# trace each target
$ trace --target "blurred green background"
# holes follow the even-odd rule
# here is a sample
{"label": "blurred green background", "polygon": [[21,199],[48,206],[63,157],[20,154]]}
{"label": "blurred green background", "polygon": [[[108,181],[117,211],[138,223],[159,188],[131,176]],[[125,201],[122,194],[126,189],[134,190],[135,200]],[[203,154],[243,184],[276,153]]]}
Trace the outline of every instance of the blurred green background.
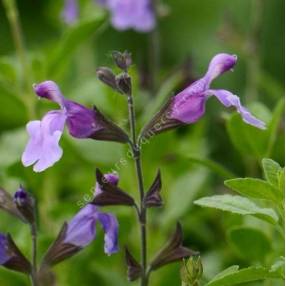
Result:
{"label": "blurred green background", "polygon": [[[137,196],[135,173],[133,162],[126,157],[127,147],[119,144],[87,140],[80,141],[70,137],[67,133],[63,136],[61,144],[64,150],[64,156],[55,166],[40,174],[22,166],[20,158],[27,139],[25,125],[28,120],[38,118],[56,106],[46,101],[38,101],[32,90],[32,83],[48,79],[57,81],[66,97],[90,106],[94,104],[124,128],[128,129],[126,100],[96,80],[96,68],[103,65],[114,68],[111,57],[112,50],[130,50],[133,56],[132,72],[139,130],[167,98],[184,87],[193,80],[203,75],[212,56],[221,51],[238,55],[238,63],[233,72],[224,75],[213,83],[214,87],[227,89],[240,96],[243,103],[258,117],[267,122],[271,128],[266,131],[261,131],[242,124],[239,116],[221,106],[217,99],[208,100],[206,115],[196,124],[159,135],[143,146],[143,165],[146,188],[151,184],[159,167],[162,172],[164,208],[150,209],[148,217],[148,255],[150,259],[168,238],[178,220],[183,224],[185,245],[201,252],[206,281],[228,266],[236,264],[242,267],[261,263],[267,265],[281,252],[282,244],[271,227],[253,218],[239,216],[194,206],[192,201],[203,196],[231,192],[223,186],[224,179],[247,176],[262,177],[261,158],[266,157],[272,158],[284,166],[284,127],[283,123],[284,89],[284,0],[252,0],[165,0],[160,3],[158,26],[153,34],[141,34],[133,31],[119,32],[110,26],[108,17],[102,9],[91,1],[80,1],[80,21],[72,26],[66,26],[60,18],[63,1],[17,0],[25,48],[26,65],[24,72],[17,54],[2,0],[0,7],[0,185],[12,194],[22,182],[37,198],[40,230],[38,251],[42,254],[55,237],[64,221],[69,220],[79,209],[78,204],[89,198],[95,182],[94,170],[98,166],[103,172],[117,171],[120,176],[120,187]],[[118,285],[127,285],[123,251],[109,257],[103,254],[103,236],[99,226],[97,239],[77,256],[55,267],[58,285]],[[268,242],[275,241],[275,248],[257,258],[237,250],[230,241],[228,229],[241,225],[247,225],[263,231]],[[139,258],[139,231],[134,210],[124,207],[108,208],[117,215],[120,223],[120,246],[128,245]],[[19,246],[28,256],[30,252],[29,228],[1,211],[0,232],[10,232]],[[179,264],[172,264],[154,273],[150,285],[180,285]],[[0,286],[29,285],[27,278],[0,268]],[[273,280],[250,285],[282,285]],[[158,52],[159,60],[156,66],[154,59],[154,43]],[[119,164],[122,157],[129,162],[125,165]],[[149,78],[155,72],[155,80]],[[155,83],[151,89],[150,82]]]}

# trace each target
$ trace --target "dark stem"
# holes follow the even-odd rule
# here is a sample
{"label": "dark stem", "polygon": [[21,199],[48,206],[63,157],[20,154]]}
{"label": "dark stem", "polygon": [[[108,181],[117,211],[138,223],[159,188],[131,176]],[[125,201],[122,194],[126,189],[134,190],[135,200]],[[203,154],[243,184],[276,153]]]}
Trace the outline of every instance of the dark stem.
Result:
{"label": "dark stem", "polygon": [[32,285],[34,286],[38,286],[37,275],[37,228],[36,223],[33,223],[31,226],[32,245],[32,271],[31,275]]}
{"label": "dark stem", "polygon": [[132,140],[131,147],[133,152],[133,156],[135,163],[137,177],[138,183],[138,188],[140,195],[140,209],[138,213],[140,225],[141,237],[141,263],[142,271],[141,282],[141,286],[148,286],[148,280],[146,268],[147,264],[147,255],[146,222],[146,208],[144,204],[144,191],[143,176],[141,162],[141,155],[140,148],[137,143],[136,138],[136,123],[135,112],[132,94],[130,93],[128,96],[128,105],[129,117],[130,129]]}

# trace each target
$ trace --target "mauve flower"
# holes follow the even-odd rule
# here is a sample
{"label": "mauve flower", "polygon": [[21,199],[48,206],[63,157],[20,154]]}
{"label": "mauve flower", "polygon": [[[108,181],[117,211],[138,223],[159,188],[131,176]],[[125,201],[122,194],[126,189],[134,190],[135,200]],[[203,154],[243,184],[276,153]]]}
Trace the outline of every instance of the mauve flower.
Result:
{"label": "mauve flower", "polygon": [[[111,17],[111,22],[114,28],[118,30],[122,30],[133,29],[140,32],[149,32],[154,28],[156,23],[154,11],[151,0],[97,0],[96,2],[110,11]],[[62,12],[62,16],[67,24],[74,23],[78,18],[79,7],[78,6],[78,0],[65,0],[65,4]]]}
{"label": "mauve flower", "polygon": [[0,233],[0,265],[4,265],[8,260],[9,262],[10,257],[8,249],[8,243],[7,236],[3,234]]}
{"label": "mauve flower", "polygon": [[213,80],[225,72],[231,70],[237,62],[237,56],[222,53],[216,55],[211,61],[205,76],[193,83],[188,87],[173,98],[173,102],[169,111],[169,118],[174,119],[187,124],[196,122],[199,118],[203,116],[205,112],[205,105],[208,98],[214,95],[225,107],[235,107],[237,111],[242,117],[243,121],[260,129],[265,129],[265,123],[252,115],[246,108],[241,105],[239,97],[226,90],[220,89],[210,89],[210,85]]}
{"label": "mauve flower", "polygon": [[41,121],[37,120],[29,122],[26,127],[30,138],[28,143],[22,156],[22,162],[24,166],[34,165],[33,171],[40,172],[51,166],[61,158],[63,151],[59,145],[59,141],[62,135],[65,125],[66,125],[70,134],[76,138],[88,138],[102,140],[121,142],[126,142],[129,138],[121,129],[108,120],[96,109],[89,109],[64,97],[56,83],[52,81],[46,81],[34,85],[34,91],[39,97],[48,99],[59,104],[60,109],[51,111],[46,114]]}
{"label": "mauve flower", "polygon": [[79,11],[78,2],[77,0],[65,0],[64,9],[63,7],[62,14],[61,14],[64,20],[67,24],[71,24],[75,22],[78,18]]}
{"label": "mauve flower", "polygon": [[173,128],[186,124],[194,123],[204,115],[206,102],[209,97],[214,96],[226,107],[234,107],[241,116],[244,122],[260,129],[265,129],[265,123],[251,114],[248,109],[241,105],[240,98],[229,91],[222,89],[210,89],[210,85],[213,80],[227,71],[232,70],[237,61],[237,56],[224,53],[220,53],[213,57],[206,73],[202,78],[196,81],[174,97],[171,97],[161,109],[144,128],[140,136],[140,141],[144,138],[148,138],[154,135]]}
{"label": "mauve flower", "polygon": [[[64,242],[80,247],[84,247],[88,244],[95,239],[96,231],[96,222],[99,221],[105,233],[105,243],[104,250],[105,248],[105,253],[109,255],[118,251],[118,222],[115,216],[109,213],[105,213],[100,211],[99,207],[91,204],[87,204],[84,208],[82,208],[76,216],[68,223],[66,232]],[[116,174],[107,174],[103,177],[111,184],[117,185],[119,178]],[[101,192],[100,186],[96,185],[95,196]]]}
{"label": "mauve flower", "polygon": [[106,8],[110,11],[111,15],[111,23],[116,29],[121,30],[133,29],[140,32],[148,32],[154,29],[156,23],[154,11],[151,0],[107,0],[105,1],[101,1]]}
{"label": "mauve flower", "polygon": [[7,235],[0,233],[0,265],[9,269],[12,270],[24,273],[29,274],[31,270],[31,266],[29,262],[23,255],[14,242],[9,234]]}

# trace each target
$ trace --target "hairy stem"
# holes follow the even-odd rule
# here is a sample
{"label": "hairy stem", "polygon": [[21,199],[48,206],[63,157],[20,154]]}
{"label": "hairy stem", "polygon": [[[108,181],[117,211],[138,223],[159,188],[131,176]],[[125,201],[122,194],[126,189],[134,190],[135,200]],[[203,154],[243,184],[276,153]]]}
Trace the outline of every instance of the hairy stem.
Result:
{"label": "hairy stem", "polygon": [[35,221],[31,226],[32,245],[32,271],[31,275],[32,285],[34,286],[38,286],[37,275],[37,227]]}
{"label": "hairy stem", "polygon": [[140,148],[137,143],[136,138],[136,123],[135,112],[132,94],[130,93],[128,96],[128,106],[129,116],[130,130],[132,139],[132,143],[131,145],[133,153],[133,157],[135,162],[136,171],[138,183],[138,188],[140,195],[140,204],[139,219],[140,223],[141,243],[141,263],[142,271],[141,282],[141,286],[148,286],[148,280],[146,268],[147,266],[147,256],[146,221],[146,208],[144,204],[144,191],[143,176],[141,162],[141,155]]}

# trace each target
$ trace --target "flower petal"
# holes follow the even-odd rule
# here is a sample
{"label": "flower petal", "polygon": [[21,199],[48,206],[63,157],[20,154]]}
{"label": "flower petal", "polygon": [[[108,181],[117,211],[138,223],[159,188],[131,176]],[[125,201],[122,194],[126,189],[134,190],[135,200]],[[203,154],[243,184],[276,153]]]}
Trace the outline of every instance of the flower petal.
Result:
{"label": "flower petal", "polygon": [[208,90],[207,93],[209,95],[214,95],[223,105],[227,107],[231,107],[231,106],[235,107],[238,113],[240,113],[242,118],[244,122],[258,128],[262,129],[266,129],[265,123],[262,121],[258,119],[249,112],[248,109],[241,105],[241,103],[239,97],[226,90]]}
{"label": "flower petal", "polygon": [[35,92],[39,97],[48,99],[59,104],[62,108],[65,100],[64,97],[61,92],[58,86],[55,82],[48,80],[49,81],[45,81],[38,84],[34,84],[33,87]]}
{"label": "flower petal", "polygon": [[63,9],[62,13],[63,21],[64,19],[65,23],[70,24],[74,23],[78,18],[79,7],[78,6],[78,1],[76,0],[65,0],[64,8]]}
{"label": "flower petal", "polygon": [[1,233],[0,234],[0,265],[2,265],[6,263],[10,258],[9,254],[8,253],[8,245],[7,245],[8,243],[6,235],[5,235]]}
{"label": "flower petal", "polygon": [[[107,173],[109,174],[105,174],[104,177],[107,182],[113,185],[117,186],[119,180],[119,176],[115,173]],[[95,196],[101,193],[102,193],[102,191],[98,183],[96,183],[96,185],[94,195]]]}
{"label": "flower petal", "polygon": [[203,94],[191,95],[189,94],[187,88],[186,90],[182,92],[174,98],[174,102],[172,108],[170,116],[172,118],[180,121],[184,123],[192,123],[197,121],[205,112],[205,105],[206,99],[204,95]]}
{"label": "flower petal", "polygon": [[30,137],[30,138],[27,145],[26,146],[25,150],[22,155],[22,162],[25,167],[29,166],[35,163],[39,158],[41,154],[42,150],[41,146],[42,146],[41,122],[41,121],[37,120],[35,121],[30,121],[26,126],[27,131]]}
{"label": "flower petal", "polygon": [[35,172],[40,172],[46,169],[51,166],[61,158],[62,154],[62,150],[59,145],[59,141],[61,137],[63,131],[66,118],[65,113],[61,111],[52,111],[47,113],[41,121],[32,121],[27,124],[27,128],[30,138],[24,152],[22,156],[22,161],[25,166],[29,166],[36,163],[33,168]]}
{"label": "flower petal", "polygon": [[155,24],[155,17],[152,8],[150,0],[124,0],[126,1],[118,0],[109,0],[106,5],[111,12],[111,18],[112,24],[116,29],[121,30],[125,30],[129,28],[132,28],[138,31],[144,32],[148,32],[154,28]]}
{"label": "flower petal", "polygon": [[98,218],[100,222],[101,223],[105,233],[105,237],[104,238],[105,242],[104,249],[106,254],[110,255],[118,251],[118,222],[115,216],[109,213],[102,213],[98,212]]}
{"label": "flower petal", "polygon": [[67,119],[66,123],[70,134],[76,138],[87,138],[97,131],[101,130],[103,128],[100,124],[99,120],[97,120],[97,113],[93,110],[89,109],[82,105],[75,102],[69,100],[65,100],[64,105],[67,112]]}
{"label": "flower petal", "polygon": [[65,243],[69,243],[80,247],[84,247],[88,245],[92,241],[93,241],[96,235],[96,223],[98,211],[96,206],[88,204],[81,209],[73,219],[69,222],[67,232],[66,231]]}
{"label": "flower petal", "polygon": [[219,76],[225,72],[230,70],[233,68],[237,61],[237,56],[224,53],[220,53],[213,57],[209,65],[208,70],[204,78],[206,78],[208,82],[208,84],[210,84],[212,80]]}

